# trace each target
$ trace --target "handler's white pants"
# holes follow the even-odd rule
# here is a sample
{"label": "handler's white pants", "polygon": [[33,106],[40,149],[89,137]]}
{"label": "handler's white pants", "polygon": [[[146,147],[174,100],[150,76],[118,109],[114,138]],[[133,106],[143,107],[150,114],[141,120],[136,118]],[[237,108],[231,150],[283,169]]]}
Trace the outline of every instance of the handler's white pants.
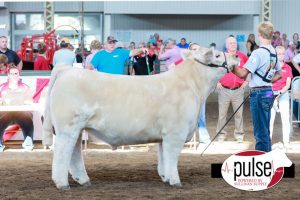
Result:
{"label": "handler's white pants", "polygon": [[278,97],[278,103],[276,98],[274,101],[274,102],[273,106],[271,110],[270,129],[270,136],[272,140],[273,129],[273,125],[275,120],[276,112],[276,106],[278,106],[280,108],[278,109],[281,115],[282,127],[283,143],[285,144],[289,143],[290,133],[290,111],[289,100],[289,96],[288,92],[285,92]]}

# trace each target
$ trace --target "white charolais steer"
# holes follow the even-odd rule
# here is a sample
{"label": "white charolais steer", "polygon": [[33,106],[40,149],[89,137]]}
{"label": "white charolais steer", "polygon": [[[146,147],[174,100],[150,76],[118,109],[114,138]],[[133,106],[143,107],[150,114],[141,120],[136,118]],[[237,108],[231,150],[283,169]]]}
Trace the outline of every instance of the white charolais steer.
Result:
{"label": "white charolais steer", "polygon": [[196,128],[201,103],[215,87],[218,80],[229,70],[239,62],[238,57],[226,55],[220,52],[207,49],[202,49],[197,51],[184,51],[185,60],[174,69],[159,75],[147,76],[135,76],[113,75],[82,69],[75,69],[68,66],[55,66],[52,74],[46,106],[43,130],[43,145],[50,145],[52,141],[52,126],[54,126],[56,135],[52,168],[52,178],[59,189],[69,189],[68,176],[68,170],[75,181],[82,185],[90,185],[90,180],[86,171],[81,152],[81,131],[85,129],[114,148],[121,145],[128,145],[155,142],[159,143],[158,172],[163,181],[176,186],[181,185],[177,167],[178,158],[185,142],[191,138]]}

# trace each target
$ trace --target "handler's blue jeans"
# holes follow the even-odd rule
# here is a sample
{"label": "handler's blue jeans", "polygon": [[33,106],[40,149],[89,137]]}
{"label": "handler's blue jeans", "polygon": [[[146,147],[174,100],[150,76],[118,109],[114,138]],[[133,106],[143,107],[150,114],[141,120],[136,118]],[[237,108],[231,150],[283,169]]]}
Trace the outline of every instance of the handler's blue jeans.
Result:
{"label": "handler's blue jeans", "polygon": [[200,115],[198,121],[199,137],[200,143],[206,143],[206,144],[210,143],[210,136],[206,127],[205,114],[205,101],[201,106],[200,111]]}
{"label": "handler's blue jeans", "polygon": [[270,137],[270,129],[269,131],[270,123],[271,109],[273,105],[274,98],[273,93],[271,88],[261,88],[254,90],[250,89],[250,109],[252,117],[254,135],[256,140],[256,144],[255,149],[258,150],[267,152],[271,151],[271,145],[272,145]]}

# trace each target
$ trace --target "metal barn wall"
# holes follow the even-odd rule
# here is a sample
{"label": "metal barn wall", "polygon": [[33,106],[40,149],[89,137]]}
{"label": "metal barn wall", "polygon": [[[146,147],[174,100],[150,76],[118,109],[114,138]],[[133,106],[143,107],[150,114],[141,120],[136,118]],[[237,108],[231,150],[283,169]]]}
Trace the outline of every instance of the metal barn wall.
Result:
{"label": "metal barn wall", "polygon": [[[44,10],[44,2],[8,2],[6,3],[5,3],[8,8],[10,12],[43,12]],[[80,10],[81,3],[82,2],[78,1],[73,2],[69,1],[70,2],[54,2],[54,8],[55,12],[79,12]],[[84,8],[85,12],[103,12],[104,10],[104,2],[84,2]]]}
{"label": "metal barn wall", "polygon": [[295,33],[300,33],[300,23],[299,25],[300,14],[299,10],[300,6],[300,1],[298,0],[273,0],[272,3],[272,21],[275,27],[275,30],[279,30],[281,33],[287,33],[288,40],[292,40],[292,35]]}
{"label": "metal barn wall", "polygon": [[[253,15],[112,15],[111,19],[112,27],[112,34],[118,36],[127,35],[127,40],[130,34],[131,41],[139,42],[148,40],[150,34],[159,33],[162,39],[166,39],[170,37],[178,40],[182,37],[186,37],[188,42],[196,42],[204,46],[209,46],[210,42],[215,42],[217,45],[217,49],[223,49],[225,39],[229,34],[240,35],[245,35],[245,41],[247,38],[249,33],[253,32]],[[246,51],[245,42],[240,43],[241,50]],[[118,39],[122,39],[122,37]]]}
{"label": "metal barn wall", "polygon": [[116,14],[185,14],[220,14],[224,15],[230,14],[239,15],[256,14],[260,14],[260,0],[223,0],[213,0],[215,1],[207,0],[200,0],[196,1],[136,1],[124,2],[108,1],[104,3],[104,9],[105,13]]}

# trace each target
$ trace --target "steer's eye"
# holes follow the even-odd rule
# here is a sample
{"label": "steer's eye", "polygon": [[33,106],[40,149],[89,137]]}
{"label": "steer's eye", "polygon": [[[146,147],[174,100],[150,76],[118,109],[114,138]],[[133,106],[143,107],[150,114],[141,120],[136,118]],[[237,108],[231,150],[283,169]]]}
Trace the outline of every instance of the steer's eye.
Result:
{"label": "steer's eye", "polygon": [[216,55],[216,58],[219,58],[220,56],[221,55]]}

